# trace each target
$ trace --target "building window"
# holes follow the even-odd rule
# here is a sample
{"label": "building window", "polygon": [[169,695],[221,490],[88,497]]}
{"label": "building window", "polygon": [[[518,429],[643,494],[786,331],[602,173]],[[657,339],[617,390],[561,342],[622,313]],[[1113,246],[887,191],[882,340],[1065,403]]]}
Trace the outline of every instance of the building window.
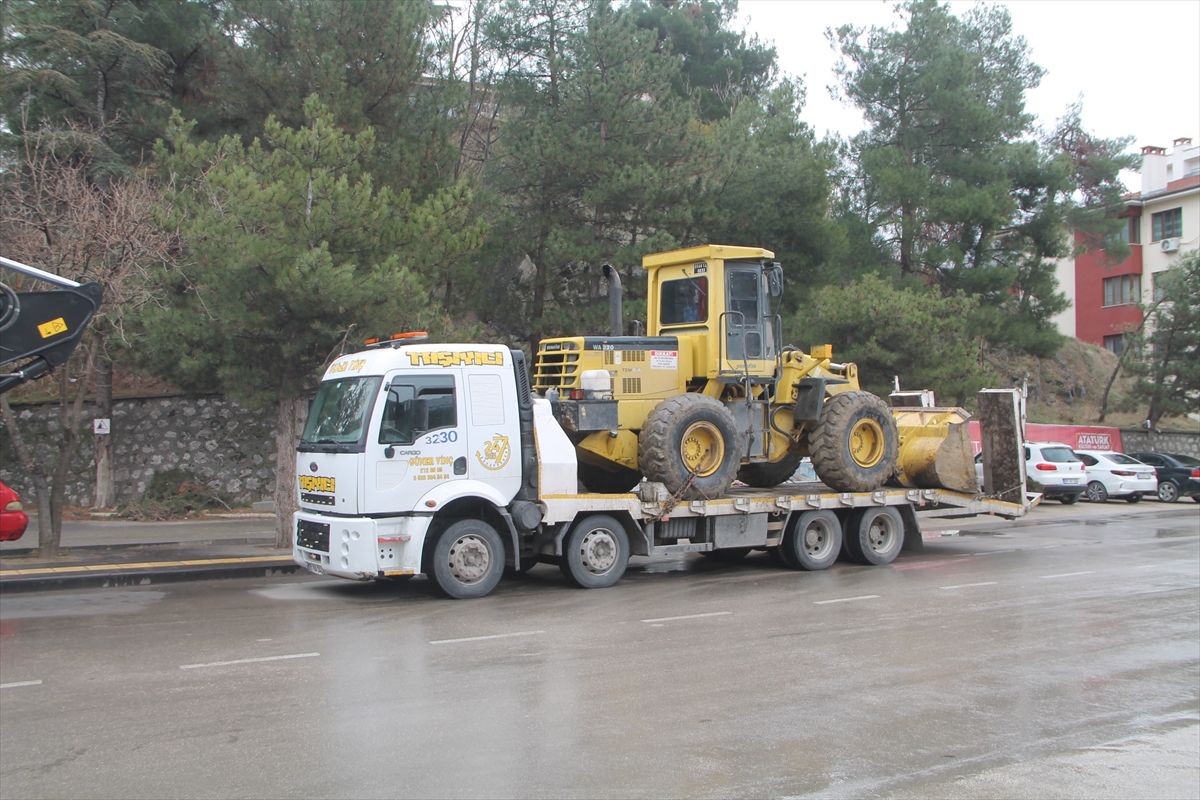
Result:
{"label": "building window", "polygon": [[1182,208],[1177,208],[1166,211],[1152,214],[1152,241],[1158,241],[1166,238],[1179,237],[1183,236],[1182,223]]}
{"label": "building window", "polygon": [[1107,350],[1119,356],[1124,352],[1125,346],[1123,334],[1104,336],[1104,345]]}
{"label": "building window", "polygon": [[1136,215],[1127,218],[1128,226],[1128,242],[1134,244],[1141,244],[1140,231],[1141,219],[1140,215]]}
{"label": "building window", "polygon": [[1103,283],[1104,293],[1104,306],[1111,306],[1129,304],[1139,302],[1141,293],[1140,275],[1133,274],[1104,279]]}

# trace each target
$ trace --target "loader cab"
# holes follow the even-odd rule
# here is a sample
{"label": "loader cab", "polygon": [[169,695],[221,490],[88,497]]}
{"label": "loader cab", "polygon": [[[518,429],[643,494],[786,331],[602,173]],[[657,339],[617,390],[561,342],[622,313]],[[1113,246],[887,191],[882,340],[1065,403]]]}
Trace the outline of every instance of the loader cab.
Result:
{"label": "loader cab", "polygon": [[646,256],[643,263],[649,277],[649,335],[692,337],[694,360],[692,375],[728,382],[773,378],[780,349],[780,325],[774,307],[782,293],[782,272],[771,251],[755,248],[712,245]]}

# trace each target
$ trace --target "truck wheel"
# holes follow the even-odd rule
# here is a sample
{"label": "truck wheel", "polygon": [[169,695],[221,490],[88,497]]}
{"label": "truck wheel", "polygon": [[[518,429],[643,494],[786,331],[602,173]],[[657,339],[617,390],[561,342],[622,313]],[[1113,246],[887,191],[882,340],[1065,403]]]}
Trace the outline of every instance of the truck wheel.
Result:
{"label": "truck wheel", "polygon": [[640,468],[649,480],[663,483],[671,494],[686,500],[709,498],[723,494],[732,484],[740,464],[743,441],[732,413],[716,399],[696,393],[688,393],[669,398],[659,403],[647,418],[639,435],[638,455]]}
{"label": "truck wheel", "polygon": [[760,488],[772,488],[788,480],[796,472],[803,458],[801,454],[788,452],[783,458],[776,462],[766,462],[748,463],[741,466],[737,473],[737,479],[751,487]]}
{"label": "truck wheel", "polygon": [[560,569],[569,580],[581,588],[603,588],[615,584],[622,576],[627,566],[630,550],[628,536],[623,526],[615,518],[605,515],[592,515],[577,523],[563,543],[563,553],[560,563]]}
{"label": "truck wheel", "polygon": [[1108,494],[1106,489],[1103,484],[1098,481],[1092,481],[1087,486],[1086,493],[1088,501],[1094,503],[1106,503],[1108,499]]}
{"label": "truck wheel", "polygon": [[835,562],[842,548],[843,533],[840,521],[833,512],[826,510],[805,512],[796,517],[785,535],[781,548],[800,569],[812,571],[827,569]]}
{"label": "truck wheel", "polygon": [[634,491],[642,479],[641,472],[623,467],[617,467],[611,471],[604,468],[581,462],[578,465],[578,476],[580,481],[589,492],[605,494],[621,494]]}
{"label": "truck wheel", "polygon": [[841,492],[865,492],[879,488],[894,473],[898,449],[898,435],[895,421],[883,400],[866,391],[846,391],[832,397],[825,402],[816,425],[809,434],[810,457],[818,477],[833,490]]}
{"label": "truck wheel", "polygon": [[482,597],[491,592],[500,580],[505,564],[505,554],[503,544],[495,529],[481,520],[463,519],[449,526],[438,537],[431,553],[429,573],[432,585],[443,594],[451,598],[462,599]]}
{"label": "truck wheel", "polygon": [[883,565],[891,563],[898,555],[903,545],[904,537],[903,521],[898,511],[891,507],[873,507],[852,512],[844,525],[843,551],[850,560],[860,564]]}

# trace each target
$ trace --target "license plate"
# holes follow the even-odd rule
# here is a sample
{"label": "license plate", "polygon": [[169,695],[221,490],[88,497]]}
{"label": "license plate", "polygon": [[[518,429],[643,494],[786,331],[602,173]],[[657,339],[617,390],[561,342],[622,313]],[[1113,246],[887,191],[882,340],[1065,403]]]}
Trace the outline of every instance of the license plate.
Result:
{"label": "license plate", "polygon": [[1136,477],[1140,480],[1150,480],[1153,476],[1148,473],[1139,473]]}
{"label": "license plate", "polygon": [[312,573],[318,575],[324,575],[324,569],[319,565],[307,563],[304,566]]}
{"label": "license plate", "polygon": [[1079,484],[1079,479],[1077,478],[1064,478],[1064,484],[1068,485]]}

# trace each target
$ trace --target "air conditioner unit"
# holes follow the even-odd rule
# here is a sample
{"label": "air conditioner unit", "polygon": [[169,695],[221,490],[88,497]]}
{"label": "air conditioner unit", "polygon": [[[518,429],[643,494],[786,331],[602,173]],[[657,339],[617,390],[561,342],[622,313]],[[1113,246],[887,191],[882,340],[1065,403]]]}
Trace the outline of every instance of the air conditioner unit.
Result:
{"label": "air conditioner unit", "polygon": [[1175,252],[1179,250],[1180,244],[1180,238],[1176,237],[1162,239],[1160,243],[1161,251],[1165,253]]}

